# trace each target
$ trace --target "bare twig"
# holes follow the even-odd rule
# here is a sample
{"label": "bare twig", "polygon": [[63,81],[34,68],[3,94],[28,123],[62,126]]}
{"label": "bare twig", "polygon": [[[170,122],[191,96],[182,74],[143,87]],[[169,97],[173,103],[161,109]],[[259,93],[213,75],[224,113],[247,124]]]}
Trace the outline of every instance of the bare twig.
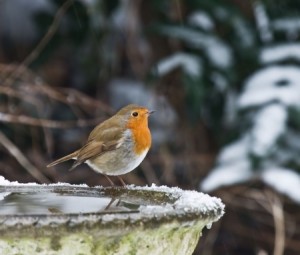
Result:
{"label": "bare twig", "polygon": [[20,115],[15,115],[3,113],[0,113],[0,122],[12,123],[16,123],[26,125],[37,126],[41,127],[54,128],[59,128],[63,129],[64,128],[81,127],[92,126],[97,124],[104,120],[99,118],[86,120],[81,119],[76,121],[57,121],[42,119],[33,118],[28,116]]}
{"label": "bare twig", "polygon": [[181,9],[181,6],[182,8],[180,0],[175,0],[176,7],[178,14],[178,15],[181,25],[183,25],[183,17]]}
{"label": "bare twig", "polygon": [[[46,96],[51,99],[61,102],[67,105],[74,111],[73,105],[76,106],[80,106],[84,111],[91,113],[90,108],[98,109],[107,114],[111,114],[115,111],[111,107],[106,104],[87,95],[75,89],[69,88],[57,89],[59,88],[54,88],[45,82],[29,69],[24,65],[21,80],[22,78],[22,83],[16,87],[0,86],[0,93],[7,95],[9,97],[15,97],[19,99],[28,103],[37,105],[37,102],[41,101],[40,97],[36,96],[42,95]],[[6,74],[8,76],[20,67],[17,65],[6,65],[0,64],[0,77]],[[10,81],[16,81],[18,77],[13,77],[16,79]]]}
{"label": "bare twig", "polygon": [[0,130],[0,142],[17,161],[25,168],[28,173],[41,183],[48,183],[51,181],[45,176],[33,165],[31,163],[24,155],[15,144],[13,144]]}
{"label": "bare twig", "polygon": [[38,104],[38,100],[33,96],[28,94],[23,93],[20,91],[13,89],[12,87],[0,86],[0,94],[3,94],[9,97],[14,97],[19,99],[22,100],[26,99],[26,103],[27,102],[31,104]]}
{"label": "bare twig", "polygon": [[47,32],[35,48],[23,61],[13,73],[5,79],[3,83],[5,84],[10,79],[19,77],[24,71],[26,66],[27,66],[35,60],[51,39],[54,35],[57,30],[60,23],[66,12],[70,7],[73,3],[73,0],[69,0],[64,3],[58,10],[54,18],[53,22],[47,31]]}
{"label": "bare twig", "polygon": [[285,246],[285,219],[283,207],[281,200],[275,192],[267,190],[265,193],[257,191],[248,193],[249,196],[255,199],[255,201],[259,204],[268,212],[273,216],[274,227],[275,231],[274,247],[274,251],[273,254],[276,255],[282,255],[284,254]]}
{"label": "bare twig", "polygon": [[106,104],[98,100],[96,100],[77,90],[69,88],[65,89],[63,89],[64,93],[70,96],[70,95],[74,97],[76,99],[74,100],[68,100],[69,103],[75,102],[76,104],[89,106],[90,107],[95,107],[100,108],[106,113],[112,114],[114,112],[113,108],[112,108]]}
{"label": "bare twig", "polygon": [[274,192],[268,191],[266,194],[270,202],[270,206],[271,208],[274,221],[275,230],[274,251],[274,255],[282,255],[284,254],[285,244],[285,227],[284,214],[283,207],[282,203],[280,199]]}

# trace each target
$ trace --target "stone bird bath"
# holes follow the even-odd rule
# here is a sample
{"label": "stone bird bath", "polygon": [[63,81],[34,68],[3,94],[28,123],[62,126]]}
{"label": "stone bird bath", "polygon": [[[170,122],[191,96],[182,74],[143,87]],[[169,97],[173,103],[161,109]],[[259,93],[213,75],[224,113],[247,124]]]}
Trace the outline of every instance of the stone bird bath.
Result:
{"label": "stone bird bath", "polygon": [[174,254],[192,254],[199,240],[202,230],[205,226],[209,227],[224,214],[224,206],[220,199],[194,191],[184,191],[178,188],[169,188],[164,186],[138,187],[134,186],[120,187],[89,187],[85,185],[72,185],[63,183],[51,185],[23,184],[5,181],[3,177],[0,181],[0,254],[31,254],[50,255],[59,254],[63,255],[120,254],[149,254],[153,255]]}

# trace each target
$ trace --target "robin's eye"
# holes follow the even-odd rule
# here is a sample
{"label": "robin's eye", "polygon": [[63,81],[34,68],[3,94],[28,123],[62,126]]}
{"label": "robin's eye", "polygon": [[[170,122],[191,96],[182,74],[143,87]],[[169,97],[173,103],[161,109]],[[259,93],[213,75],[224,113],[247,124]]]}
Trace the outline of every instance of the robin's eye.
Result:
{"label": "robin's eye", "polygon": [[132,115],[133,117],[137,117],[138,116],[138,112],[133,112]]}

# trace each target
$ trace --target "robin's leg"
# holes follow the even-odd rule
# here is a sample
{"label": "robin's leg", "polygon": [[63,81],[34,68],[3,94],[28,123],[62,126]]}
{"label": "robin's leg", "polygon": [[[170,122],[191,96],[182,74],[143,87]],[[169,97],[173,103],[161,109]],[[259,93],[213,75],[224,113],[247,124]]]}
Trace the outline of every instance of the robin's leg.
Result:
{"label": "robin's leg", "polygon": [[123,186],[124,186],[125,188],[126,184],[121,177],[117,176],[117,177],[121,183],[122,185]]}
{"label": "robin's leg", "polygon": [[[123,187],[127,186],[126,185],[126,184],[122,178],[118,176],[117,176]],[[121,202],[121,200],[120,198],[116,205],[117,206],[119,206]]]}
{"label": "robin's leg", "polygon": [[110,207],[116,200],[115,198],[112,198],[109,203],[105,208],[104,210],[108,210]]}
{"label": "robin's leg", "polygon": [[107,179],[111,186],[115,186],[114,182],[106,175],[104,173],[105,178]]}

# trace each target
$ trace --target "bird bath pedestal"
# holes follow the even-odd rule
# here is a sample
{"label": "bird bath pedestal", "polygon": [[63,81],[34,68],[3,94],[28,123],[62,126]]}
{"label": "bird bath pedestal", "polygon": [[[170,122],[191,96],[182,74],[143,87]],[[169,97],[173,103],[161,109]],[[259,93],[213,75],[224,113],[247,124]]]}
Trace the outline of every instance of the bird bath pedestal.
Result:
{"label": "bird bath pedestal", "polygon": [[5,180],[1,182],[0,178],[0,255],[29,254],[51,255],[58,254],[64,255],[117,254],[149,254],[153,255],[174,254],[192,254],[201,235],[201,231],[206,226],[210,226],[224,214],[224,206],[220,199],[194,191],[184,191],[178,188],[159,187],[155,186],[149,187],[137,187],[133,186],[121,187],[90,187],[83,185],[58,184],[52,185],[25,184],[11,183]]}

